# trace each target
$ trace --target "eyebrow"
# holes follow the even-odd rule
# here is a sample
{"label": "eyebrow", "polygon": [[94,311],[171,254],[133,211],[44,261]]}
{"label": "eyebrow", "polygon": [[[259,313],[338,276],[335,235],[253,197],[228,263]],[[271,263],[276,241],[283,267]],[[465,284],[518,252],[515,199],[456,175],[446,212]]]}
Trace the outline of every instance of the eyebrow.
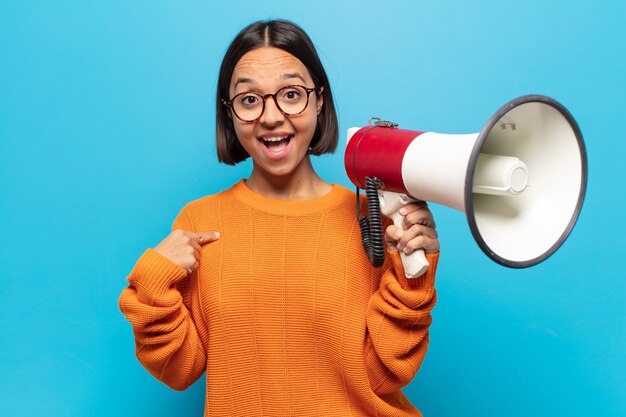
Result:
{"label": "eyebrow", "polygon": [[241,77],[235,81],[233,88],[235,88],[236,90],[237,85],[241,83],[253,83],[253,80],[249,78]]}
{"label": "eyebrow", "polygon": [[302,82],[306,82],[304,78],[301,74],[297,73],[286,73],[281,75],[281,79],[285,80],[293,78],[297,78],[301,80]]}
{"label": "eyebrow", "polygon": [[[296,72],[297,73],[285,73],[280,76],[281,81],[282,80],[286,80],[295,78],[299,79],[304,83],[306,82],[303,76],[300,74]],[[255,82],[253,79],[245,77],[236,78],[233,88],[237,89],[236,88],[238,84],[242,83],[255,84]]]}

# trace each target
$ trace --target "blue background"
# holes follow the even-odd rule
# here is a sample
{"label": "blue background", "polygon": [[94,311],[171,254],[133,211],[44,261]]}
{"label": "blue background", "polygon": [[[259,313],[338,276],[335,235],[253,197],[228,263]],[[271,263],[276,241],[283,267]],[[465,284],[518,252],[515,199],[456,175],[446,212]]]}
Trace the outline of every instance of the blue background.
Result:
{"label": "blue background", "polygon": [[[338,107],[341,130],[365,124],[374,115],[391,119],[408,129],[458,133],[477,132],[497,108],[514,97],[531,93],[550,95],[564,104],[576,118],[585,137],[589,161],[588,193],[578,224],[560,251],[536,268],[509,270],[490,261],[474,243],[462,213],[433,204],[443,249],[438,276],[439,303],[434,313],[430,349],[423,367],[405,393],[428,416],[626,416],[626,239],[624,165],[626,4],[623,0],[506,2],[500,1],[274,1],[1,1],[0,12],[0,416],[138,416],[202,415],[204,390],[202,382],[179,394],[153,379],[135,359],[131,329],[117,308],[117,298],[138,255],[167,235],[175,215],[186,202],[223,189],[249,174],[249,162],[233,168],[218,164],[214,151],[214,91],[221,57],[236,32],[255,19],[282,17],[296,21],[312,36],[327,69]],[[314,160],[323,178],[348,186],[340,152]]]}

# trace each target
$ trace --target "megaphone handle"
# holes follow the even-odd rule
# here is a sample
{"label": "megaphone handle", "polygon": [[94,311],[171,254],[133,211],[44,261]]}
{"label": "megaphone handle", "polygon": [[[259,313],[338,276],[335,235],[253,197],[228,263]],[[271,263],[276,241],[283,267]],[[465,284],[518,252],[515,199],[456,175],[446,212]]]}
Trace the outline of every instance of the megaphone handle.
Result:
{"label": "megaphone handle", "polygon": [[[404,268],[406,277],[410,279],[419,277],[425,273],[429,265],[423,249],[419,249],[408,255],[407,255],[402,252],[400,254]],[[404,217],[399,212],[395,212],[390,216],[396,226],[400,228],[403,228]]]}

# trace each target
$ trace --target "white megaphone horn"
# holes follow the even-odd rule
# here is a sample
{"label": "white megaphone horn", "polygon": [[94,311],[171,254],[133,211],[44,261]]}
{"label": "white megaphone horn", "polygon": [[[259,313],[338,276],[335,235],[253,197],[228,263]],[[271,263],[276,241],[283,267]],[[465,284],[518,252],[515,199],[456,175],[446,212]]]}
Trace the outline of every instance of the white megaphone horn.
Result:
{"label": "white megaphone horn", "polygon": [[[572,116],[563,105],[548,97],[537,95],[526,95],[513,100],[501,107],[488,121],[478,134],[444,134],[399,129],[395,123],[372,119],[367,127],[349,129],[344,162],[347,174],[354,185],[367,191],[372,231],[366,223],[361,225],[365,248],[373,264],[379,266],[384,258],[380,221],[373,212],[379,204],[383,214],[390,217],[401,228],[403,217],[397,212],[401,206],[415,200],[434,202],[465,212],[473,236],[480,247],[491,259],[507,267],[522,268],[540,263],[554,253],[569,235],[581,211],[587,180],[587,156],[580,129]],[[407,277],[421,276],[429,266],[422,251],[417,251],[407,257],[403,255],[403,263]]]}

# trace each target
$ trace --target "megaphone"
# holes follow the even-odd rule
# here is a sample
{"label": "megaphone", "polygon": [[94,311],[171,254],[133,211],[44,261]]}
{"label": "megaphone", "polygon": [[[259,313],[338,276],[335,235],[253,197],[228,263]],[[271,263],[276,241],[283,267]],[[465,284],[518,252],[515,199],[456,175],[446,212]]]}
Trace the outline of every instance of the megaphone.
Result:
{"label": "megaphone", "polygon": [[[474,239],[485,254],[499,264],[514,268],[530,267],[544,261],[560,247],[572,231],[581,210],[587,183],[587,156],[581,132],[575,120],[565,107],[550,97],[538,95],[526,95],[510,101],[494,113],[478,134],[444,134],[400,129],[395,123],[373,118],[366,127],[348,129],[348,141],[344,159],[346,172],[352,183],[368,193],[370,222],[378,223],[375,212],[377,206],[401,228],[403,218],[397,212],[401,206],[415,200],[438,203],[464,212]],[[369,231],[366,219],[361,228],[366,250],[373,264],[381,264],[382,226]],[[428,266],[424,253],[417,251],[402,260],[408,278],[421,276]]]}

